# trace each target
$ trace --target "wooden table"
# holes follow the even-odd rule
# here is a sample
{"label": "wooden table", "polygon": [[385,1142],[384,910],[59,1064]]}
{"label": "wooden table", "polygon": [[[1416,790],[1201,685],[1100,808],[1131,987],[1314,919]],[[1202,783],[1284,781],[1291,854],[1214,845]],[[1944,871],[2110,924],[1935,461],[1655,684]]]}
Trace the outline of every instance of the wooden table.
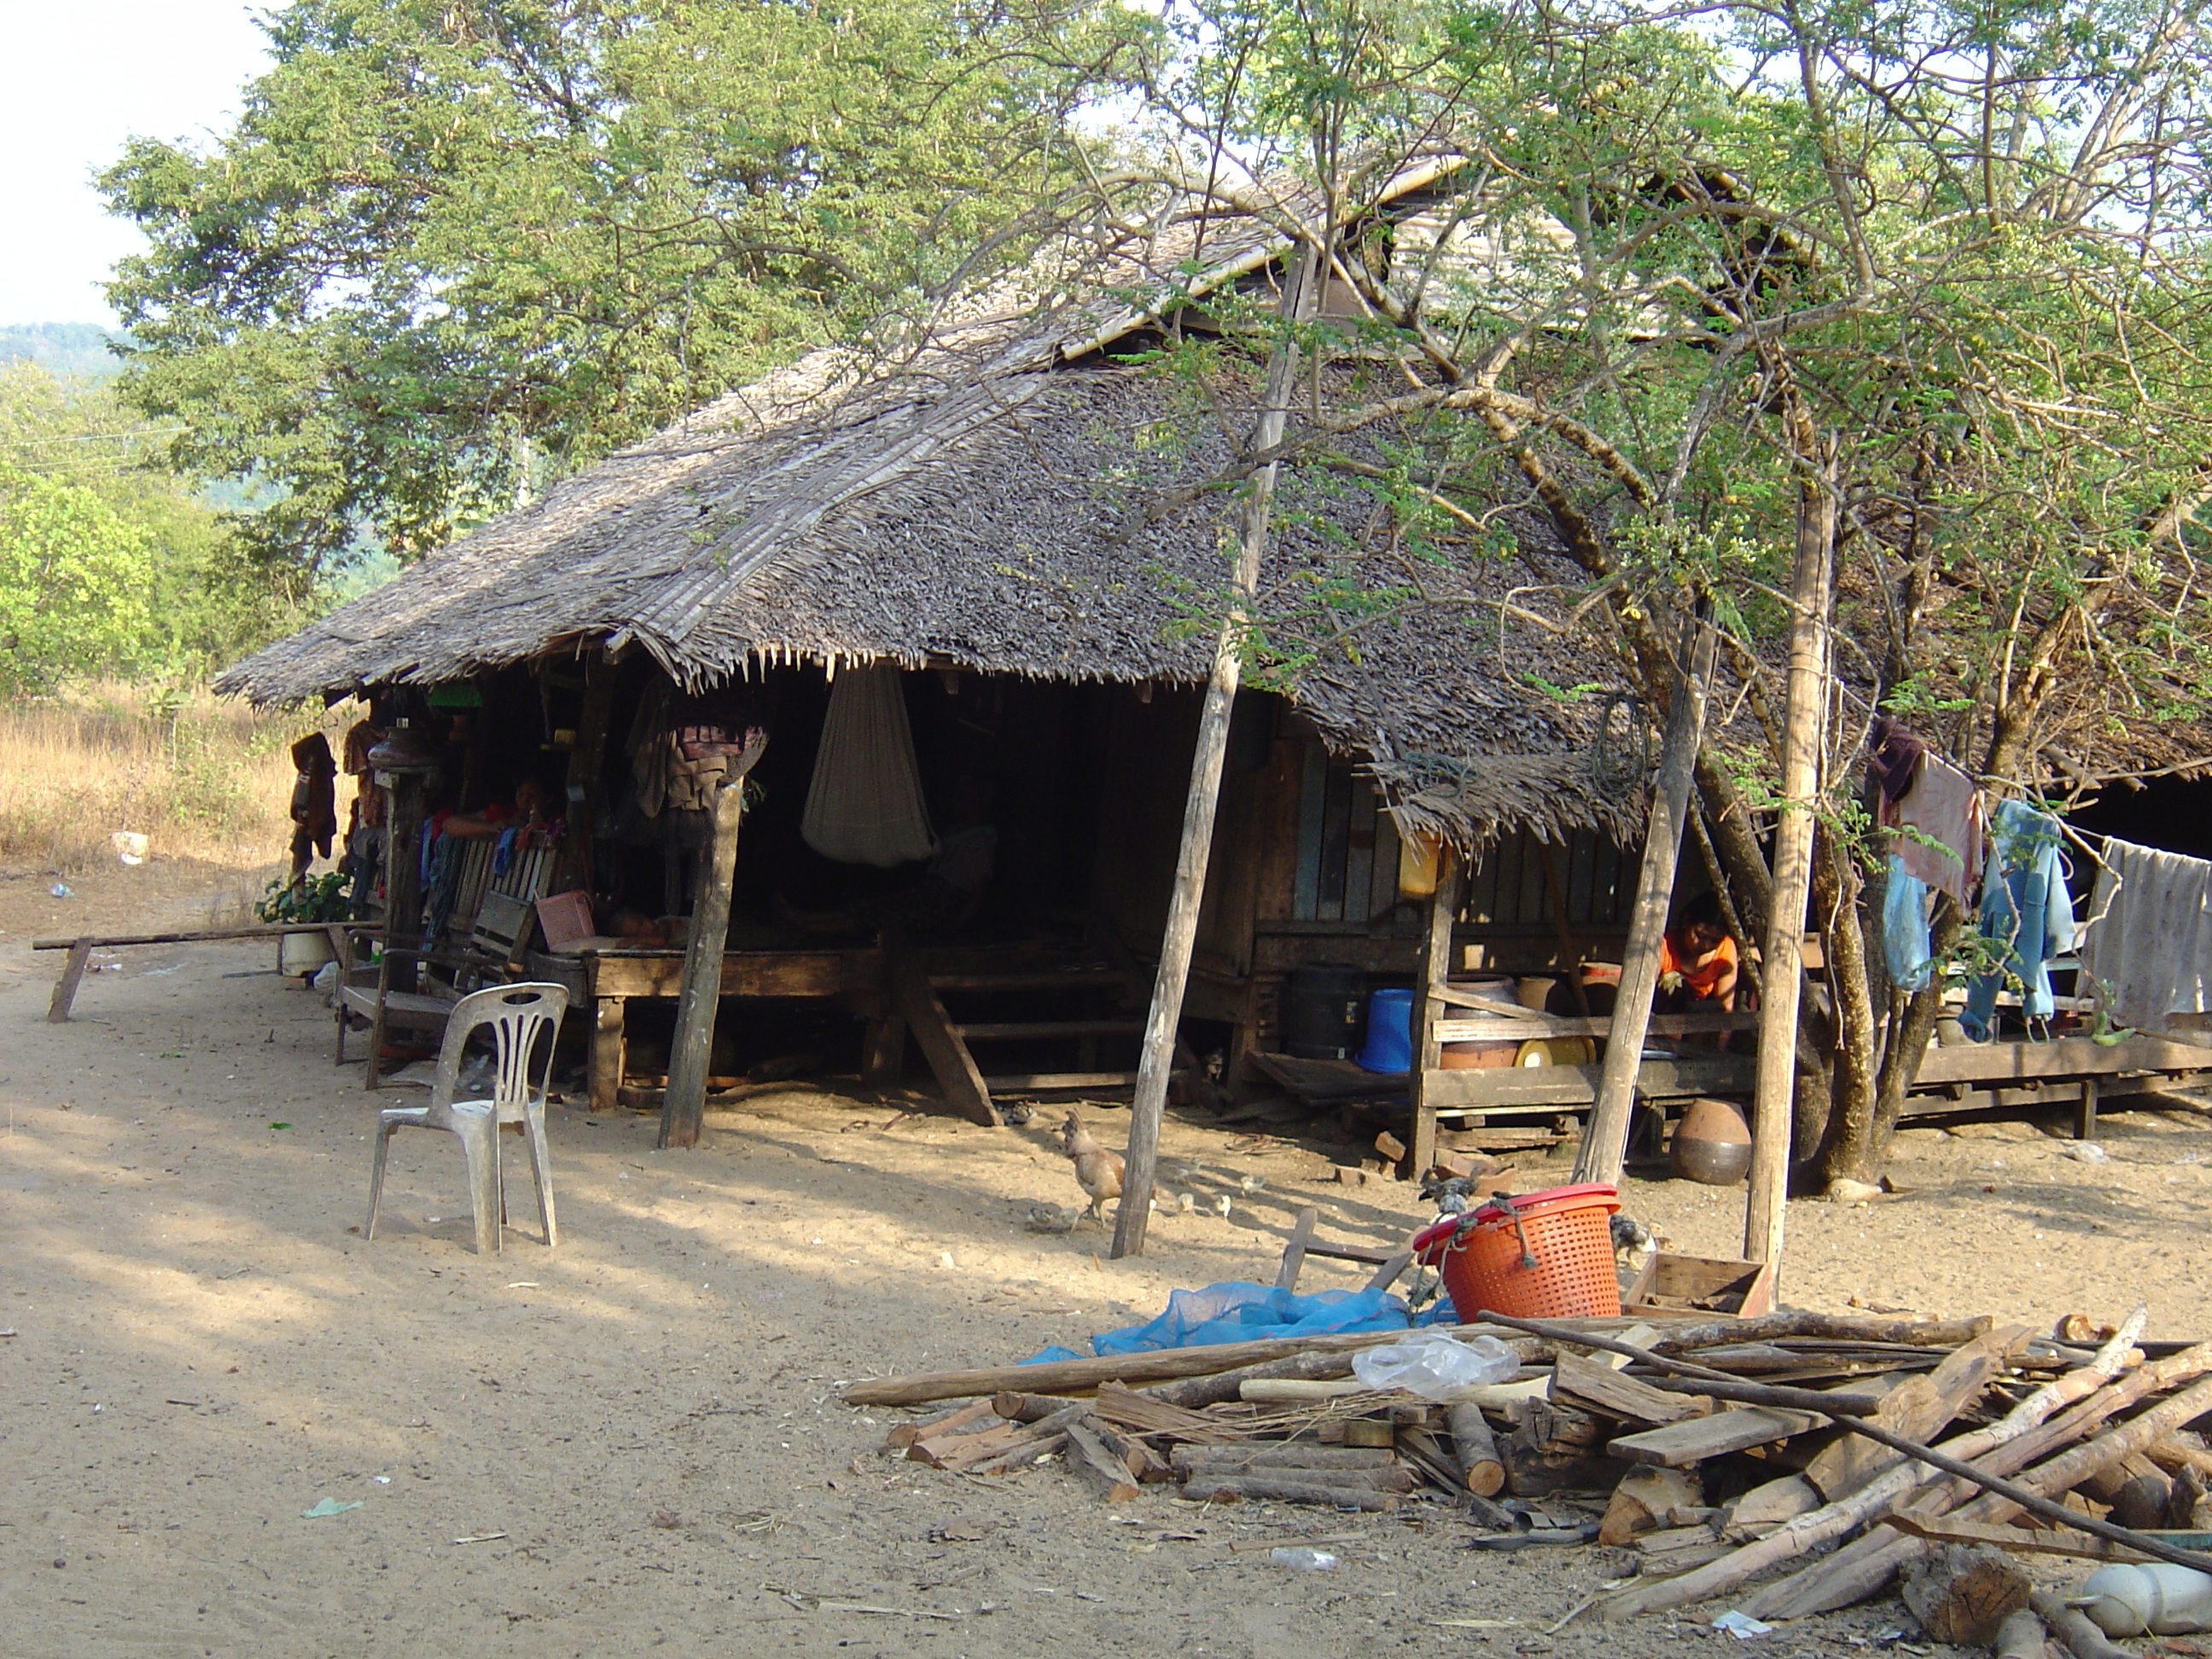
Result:
{"label": "wooden table", "polygon": [[[680,993],[685,954],[678,949],[603,949],[568,955],[532,952],[532,971],[570,986],[580,1006],[591,1009],[593,1019],[590,1062],[591,1109],[609,1112],[617,1107],[627,1066],[626,1018],[628,1001],[634,998],[675,999]],[[878,948],[725,952],[720,994],[722,997],[846,999],[857,1015],[879,1018],[884,998],[885,957]]]}

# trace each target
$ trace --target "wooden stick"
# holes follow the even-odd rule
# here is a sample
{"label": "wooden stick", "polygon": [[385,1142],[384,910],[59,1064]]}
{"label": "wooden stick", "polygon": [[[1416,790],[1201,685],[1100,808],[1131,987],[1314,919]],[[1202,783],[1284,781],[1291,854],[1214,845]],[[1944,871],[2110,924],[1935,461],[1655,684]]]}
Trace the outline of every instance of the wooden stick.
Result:
{"label": "wooden stick", "polygon": [[[843,1399],[853,1406],[911,1405],[994,1393],[1003,1388],[1049,1394],[1073,1394],[1091,1390],[1109,1381],[1131,1384],[1203,1376],[1304,1353],[1349,1353],[1404,1338],[1404,1331],[1376,1331],[1255,1340],[957,1371],[919,1374],[857,1382],[847,1389]],[[1611,1330],[1630,1328],[1637,1321],[1616,1318],[1609,1321],[1559,1322],[1556,1328],[1571,1332],[1570,1342],[1583,1344],[1585,1324]],[[1462,1338],[1481,1334],[1510,1338],[1516,1334],[1494,1324],[1474,1323],[1438,1328]]]}
{"label": "wooden stick", "polygon": [[98,949],[167,944],[272,939],[296,933],[327,931],[333,924],[320,922],[261,925],[122,935],[55,937],[32,940],[32,951],[72,950],[81,945]]}
{"label": "wooden stick", "polygon": [[70,945],[64,964],[53,989],[46,1018],[49,1023],[68,1023],[73,1000],[88,966],[92,944],[89,939],[80,939]]}
{"label": "wooden stick", "polygon": [[1006,1473],[1024,1467],[1065,1449],[1069,1443],[1065,1430],[1027,1438],[1001,1456],[970,1467],[961,1473],[977,1476]]}
{"label": "wooden stick", "polygon": [[1003,1390],[994,1394],[988,1404],[1000,1418],[1027,1423],[1035,1423],[1051,1416],[1066,1407],[1066,1401],[1057,1397],[1015,1390]]}
{"label": "wooden stick", "polygon": [[1790,1337],[1813,1337],[1846,1341],[1886,1342],[1933,1348],[1954,1348],[1990,1332],[1995,1322],[1987,1315],[1966,1320],[1910,1321],[1791,1310],[1743,1320],[1732,1320],[1668,1327],[1650,1347],[1651,1353],[1674,1353],[1717,1345],[1765,1341]]}
{"label": "wooden stick", "polygon": [[1503,1489],[1506,1473],[1494,1436],[1480,1407],[1455,1402],[1447,1407],[1447,1425],[1467,1488],[1480,1497],[1492,1498]]}
{"label": "wooden stick", "polygon": [[1705,683],[1712,657],[1711,633],[1693,617],[1685,618],[1680,671],[1674,678],[1657,775],[1649,806],[1646,834],[1612,1023],[1577,1164],[1574,1181],[1618,1185],[1623,1167],[1646,1030],[1659,980],[1659,967],[1696,758],[1704,728]]}
{"label": "wooden stick", "polygon": [[[1661,1584],[1635,1586],[1599,1605],[1607,1619],[1687,1604],[1729,1592],[1761,1572],[1840,1536],[1884,1510],[1922,1480],[1916,1464],[1901,1462],[1844,1498],[1786,1522],[1771,1533],[1716,1561]],[[2094,1391],[2120,1369],[2148,1318],[2148,1309],[2138,1307],[2087,1365],[2035,1389],[1997,1424],[1945,1442],[1945,1451],[1960,1456],[1979,1455],[2030,1431],[2058,1411]]]}
{"label": "wooden stick", "polygon": [[[1240,681],[1248,613],[1256,600],[1279,465],[1272,459],[1252,473],[1247,485],[1231,604],[1219,625],[1195,744],[1178,858],[1144,1037],[1125,1158],[1126,1169],[1111,1254],[1117,1260],[1143,1252],[1156,1164],[1158,1141],[1204,896],[1231,715]],[[1260,412],[1251,439],[1255,452],[1270,451],[1281,441],[1295,388],[1299,355],[1294,333],[1285,331],[1271,351]],[[1305,314],[1310,254],[1294,262],[1283,286],[1278,311],[1285,322],[1294,325]]]}

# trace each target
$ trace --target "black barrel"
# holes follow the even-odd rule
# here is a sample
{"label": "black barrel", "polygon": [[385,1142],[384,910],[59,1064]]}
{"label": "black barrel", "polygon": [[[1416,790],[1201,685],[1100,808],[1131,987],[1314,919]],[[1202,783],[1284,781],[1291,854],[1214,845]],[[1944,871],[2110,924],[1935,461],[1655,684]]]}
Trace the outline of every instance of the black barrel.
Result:
{"label": "black barrel", "polygon": [[1362,969],[1344,964],[1310,963],[1291,969],[1283,992],[1280,1024],[1285,1051],[1292,1056],[1310,1059],[1349,1059],[1359,1048],[1364,1016],[1367,977]]}

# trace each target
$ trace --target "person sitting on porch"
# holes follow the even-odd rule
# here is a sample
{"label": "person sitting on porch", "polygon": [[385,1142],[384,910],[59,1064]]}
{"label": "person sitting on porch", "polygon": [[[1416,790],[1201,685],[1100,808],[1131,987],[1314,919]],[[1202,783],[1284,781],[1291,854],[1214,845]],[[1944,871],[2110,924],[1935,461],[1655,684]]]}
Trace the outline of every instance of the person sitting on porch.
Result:
{"label": "person sitting on porch", "polygon": [[1655,1005],[1663,1012],[1734,1012],[1739,967],[1737,946],[1723,922],[1717,894],[1709,890],[1688,901],[1662,939],[1659,969],[1659,993]]}

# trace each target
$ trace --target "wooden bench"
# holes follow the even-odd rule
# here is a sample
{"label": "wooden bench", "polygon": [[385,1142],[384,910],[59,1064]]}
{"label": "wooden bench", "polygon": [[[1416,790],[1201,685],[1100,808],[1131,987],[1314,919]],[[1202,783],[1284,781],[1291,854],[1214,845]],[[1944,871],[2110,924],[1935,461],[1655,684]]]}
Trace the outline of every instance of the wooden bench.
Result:
{"label": "wooden bench", "polygon": [[52,938],[32,940],[33,951],[65,950],[69,953],[56,982],[46,1018],[51,1023],[66,1023],[70,1018],[72,1004],[94,951],[156,945],[278,939],[292,934],[326,933],[339,960],[344,961],[348,948],[344,923],[294,923],[133,934]]}

